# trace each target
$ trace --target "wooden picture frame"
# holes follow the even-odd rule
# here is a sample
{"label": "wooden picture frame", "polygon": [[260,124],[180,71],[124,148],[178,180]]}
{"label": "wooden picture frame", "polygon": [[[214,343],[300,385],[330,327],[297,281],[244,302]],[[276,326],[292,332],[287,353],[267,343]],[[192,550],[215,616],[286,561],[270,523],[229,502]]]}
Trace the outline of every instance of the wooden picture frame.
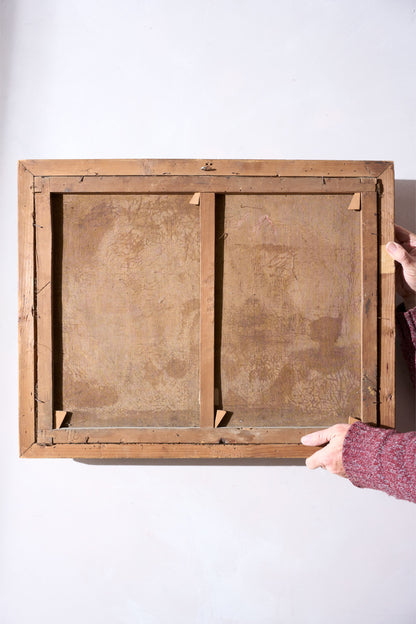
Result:
{"label": "wooden picture frame", "polygon": [[387,242],[394,239],[394,174],[391,162],[198,160],[27,160],[19,162],[19,376],[20,454],[24,457],[120,458],[300,458],[314,451],[299,444],[301,435],[350,418],[394,428],[394,263],[384,249]]}

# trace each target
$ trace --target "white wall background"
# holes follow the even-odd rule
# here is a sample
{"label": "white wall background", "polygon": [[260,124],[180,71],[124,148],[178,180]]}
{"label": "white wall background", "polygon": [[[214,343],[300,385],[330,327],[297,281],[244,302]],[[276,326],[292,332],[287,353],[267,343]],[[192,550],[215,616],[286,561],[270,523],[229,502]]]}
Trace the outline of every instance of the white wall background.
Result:
{"label": "white wall background", "polygon": [[[27,158],[114,158],[139,157],[392,159],[396,162],[398,221],[416,230],[416,0],[203,0],[0,0],[1,95],[0,100],[1,396],[0,621],[5,624],[73,624],[209,624],[334,623],[399,624],[416,622],[415,526],[416,506],[373,491],[356,489],[348,482],[322,471],[308,472],[300,462],[165,462],[83,463],[70,460],[18,460],[17,425],[17,275],[16,160]],[[414,427],[414,395],[400,361],[398,391],[400,428]]]}

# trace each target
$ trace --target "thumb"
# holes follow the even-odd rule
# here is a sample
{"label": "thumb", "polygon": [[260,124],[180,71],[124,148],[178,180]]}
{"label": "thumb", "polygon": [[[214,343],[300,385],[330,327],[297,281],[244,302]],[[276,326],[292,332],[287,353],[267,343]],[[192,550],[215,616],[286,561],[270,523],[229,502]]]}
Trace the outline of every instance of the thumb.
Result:
{"label": "thumb", "polygon": [[386,249],[393,259],[400,263],[404,268],[412,266],[413,267],[416,265],[415,261],[401,245],[397,243],[393,242],[387,242]]}
{"label": "thumb", "polygon": [[302,444],[308,446],[319,446],[327,443],[331,438],[331,433],[328,428],[324,430],[317,431],[304,436],[300,439]]}

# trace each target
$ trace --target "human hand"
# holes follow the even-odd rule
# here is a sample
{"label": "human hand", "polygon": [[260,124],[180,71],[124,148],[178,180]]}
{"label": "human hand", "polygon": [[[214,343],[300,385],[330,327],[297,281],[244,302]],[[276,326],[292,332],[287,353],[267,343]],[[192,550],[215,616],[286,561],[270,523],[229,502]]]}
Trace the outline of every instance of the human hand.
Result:
{"label": "human hand", "polygon": [[402,296],[407,310],[416,306],[416,235],[397,225],[395,227],[395,242],[387,242],[386,249],[396,262],[396,287],[398,294]]}
{"label": "human hand", "polygon": [[303,436],[301,439],[302,444],[309,446],[317,446],[325,444],[327,445],[306,459],[306,466],[310,469],[314,469],[320,467],[324,468],[330,472],[346,478],[346,474],[343,465],[342,458],[343,444],[347,433],[351,425],[347,424],[337,424],[324,430],[319,431]]}

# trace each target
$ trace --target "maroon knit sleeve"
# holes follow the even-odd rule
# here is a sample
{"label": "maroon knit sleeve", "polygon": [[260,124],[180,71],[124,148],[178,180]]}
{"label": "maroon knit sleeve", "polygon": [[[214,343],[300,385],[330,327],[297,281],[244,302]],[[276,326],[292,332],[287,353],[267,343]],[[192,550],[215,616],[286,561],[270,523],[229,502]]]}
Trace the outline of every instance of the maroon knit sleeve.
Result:
{"label": "maroon knit sleeve", "polygon": [[343,464],[347,476],[356,487],[369,488],[381,490],[390,495],[416,503],[416,432],[398,433],[392,430],[384,430],[357,422],[350,427],[344,441],[343,450]]}
{"label": "maroon knit sleeve", "polygon": [[406,311],[402,303],[397,309],[396,316],[398,330],[401,337],[401,344],[403,353],[408,366],[411,378],[414,385],[416,385],[416,307]]}

